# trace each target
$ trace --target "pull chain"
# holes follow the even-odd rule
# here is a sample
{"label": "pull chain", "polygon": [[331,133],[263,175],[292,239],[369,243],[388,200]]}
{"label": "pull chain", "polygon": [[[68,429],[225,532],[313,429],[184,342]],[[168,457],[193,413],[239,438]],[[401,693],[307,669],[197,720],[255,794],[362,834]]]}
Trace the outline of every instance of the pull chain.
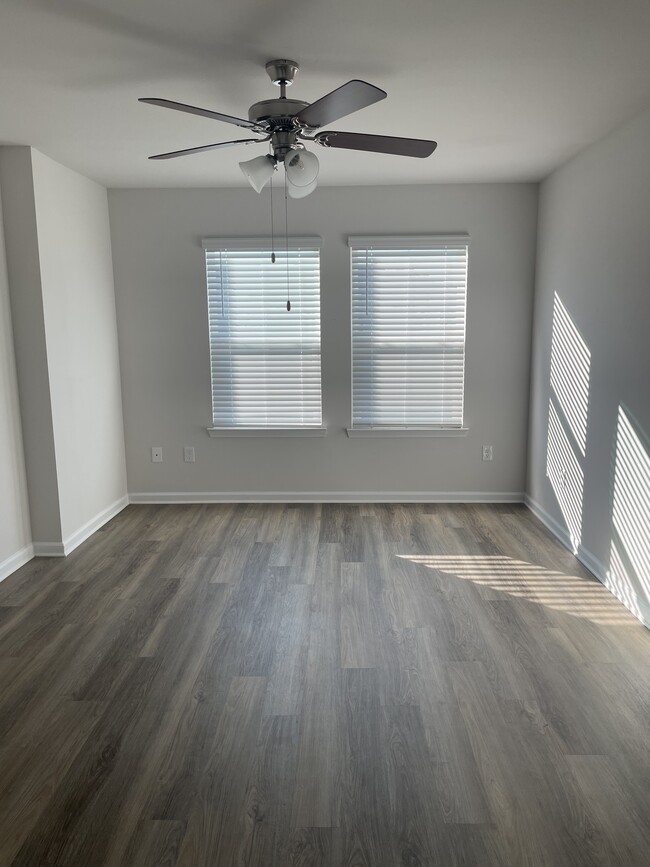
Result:
{"label": "pull chain", "polygon": [[221,312],[222,318],[224,315],[224,291],[225,287],[224,284],[223,261],[222,259],[223,255],[223,251],[219,250],[219,267],[221,294]]}
{"label": "pull chain", "polygon": [[368,316],[368,249],[366,249],[365,254],[365,315]]}
{"label": "pull chain", "polygon": [[284,189],[285,207],[285,241],[286,263],[287,296],[287,311],[291,310],[289,279],[289,253],[288,230],[288,207],[287,186],[286,167],[285,169]]}
{"label": "pull chain", "polygon": [[273,197],[273,176],[271,176],[270,183],[270,190],[271,212],[271,246],[272,250],[271,255],[271,260],[272,264],[275,264],[276,258],[274,247],[274,220]]}

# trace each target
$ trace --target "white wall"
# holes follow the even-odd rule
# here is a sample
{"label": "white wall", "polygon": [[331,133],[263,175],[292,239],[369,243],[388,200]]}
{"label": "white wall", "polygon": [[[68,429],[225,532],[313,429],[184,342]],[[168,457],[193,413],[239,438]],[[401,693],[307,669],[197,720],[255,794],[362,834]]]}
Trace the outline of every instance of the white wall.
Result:
{"label": "white wall", "polygon": [[107,194],[105,188],[33,150],[33,165],[36,213],[46,333],[62,532],[64,540],[126,495],[126,482],[118,349]]}
{"label": "white wall", "polygon": [[126,483],[118,349],[107,198],[105,189],[28,147],[0,147],[0,181],[4,211],[7,259],[32,530],[37,553],[62,553],[69,550],[125,503]]}
{"label": "white wall", "polygon": [[0,204],[0,580],[31,557],[31,532],[29,520],[29,511],[17,382],[4,237],[2,210]]}
{"label": "white wall", "polygon": [[[473,492],[494,496],[523,493],[525,481],[530,342],[536,230],[537,185],[502,184],[393,187],[321,188],[309,198],[289,204],[290,233],[322,236],[321,277],[323,405],[328,434],[325,439],[209,439],[205,430],[211,422],[209,356],[204,260],[200,242],[203,236],[264,236],[269,234],[269,192],[259,197],[251,190],[110,190],[109,198],[121,360],[129,491],[133,493],[189,492],[206,493],[296,492],[309,493],[455,493],[462,497]],[[349,234],[427,233],[468,231],[471,235],[467,341],[466,422],[470,429],[467,438],[348,440],[344,430],[349,423],[350,395]],[[196,446],[196,464],[182,463],[182,445]],[[482,443],[494,444],[494,462],[481,462]],[[150,463],[150,446],[163,446],[164,463]],[[281,195],[276,196],[277,216],[283,213]]]}
{"label": "white wall", "polygon": [[[588,148],[542,183],[540,195],[538,261],[532,375],[529,476],[528,487],[535,509],[562,533],[571,534],[582,558],[646,623],[650,623],[650,380],[650,150],[650,111]],[[554,309],[561,301],[569,315],[568,340],[556,341],[557,375],[555,385],[550,384]],[[586,392],[586,439],[584,454],[576,414],[581,392]],[[578,369],[587,365],[575,361],[578,356],[588,359],[588,388],[581,388]],[[549,400],[560,423],[549,436]]]}
{"label": "white wall", "polygon": [[61,544],[62,539],[47,352],[32,168],[32,150],[27,147],[0,147],[0,174],[7,267],[9,281],[14,341],[32,534],[36,543]]}

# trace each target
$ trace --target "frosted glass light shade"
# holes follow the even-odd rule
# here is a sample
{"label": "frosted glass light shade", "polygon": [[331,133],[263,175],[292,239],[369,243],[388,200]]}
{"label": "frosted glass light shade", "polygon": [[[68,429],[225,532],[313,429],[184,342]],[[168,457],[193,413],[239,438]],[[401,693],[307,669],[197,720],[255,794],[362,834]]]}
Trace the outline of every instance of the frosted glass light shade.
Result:
{"label": "frosted glass light shade", "polygon": [[304,186],[296,186],[290,183],[287,186],[288,195],[292,198],[297,199],[303,198],[311,194],[317,188],[317,180],[314,180],[311,184]]}
{"label": "frosted glass light shade", "polygon": [[275,159],[269,153],[244,162],[239,163],[240,168],[254,190],[259,194],[263,188],[270,180],[275,170]]}
{"label": "frosted glass light shade", "polygon": [[285,157],[285,169],[289,183],[297,187],[302,187],[309,186],[317,179],[319,171],[319,161],[315,155],[303,149],[293,149],[288,151]]}

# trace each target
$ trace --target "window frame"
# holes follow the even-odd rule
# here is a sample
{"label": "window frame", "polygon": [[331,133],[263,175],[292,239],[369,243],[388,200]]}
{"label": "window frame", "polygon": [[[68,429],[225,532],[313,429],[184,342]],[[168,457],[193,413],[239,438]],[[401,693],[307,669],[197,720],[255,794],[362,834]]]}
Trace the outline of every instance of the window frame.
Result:
{"label": "window frame", "polygon": [[[350,426],[345,429],[349,438],[383,438],[462,437],[467,436],[469,429],[466,423],[465,402],[467,342],[467,314],[469,287],[469,257],[470,235],[466,233],[443,233],[430,235],[348,236],[350,280]],[[465,299],[463,330],[463,392],[460,425],[367,425],[354,425],[354,307],[353,254],[354,250],[384,247],[391,249],[425,249],[443,244],[466,246]]]}
{"label": "window frame", "polygon": [[283,268],[281,260],[286,248],[284,239],[278,239],[274,245],[269,237],[214,237],[204,238],[201,243],[204,256],[203,264],[206,294],[209,354],[210,362],[210,403],[212,422],[206,429],[211,438],[228,437],[322,437],[326,435],[327,429],[323,422],[322,385],[321,251],[323,241],[319,236],[297,237],[289,237],[288,247],[290,251],[301,247],[318,250],[318,322],[319,344],[319,390],[321,425],[314,425],[230,425],[226,426],[215,424],[214,388],[213,373],[213,346],[210,323],[210,285],[207,266],[207,252],[217,253],[229,250],[233,251],[270,252],[275,247],[279,260],[278,266]]}

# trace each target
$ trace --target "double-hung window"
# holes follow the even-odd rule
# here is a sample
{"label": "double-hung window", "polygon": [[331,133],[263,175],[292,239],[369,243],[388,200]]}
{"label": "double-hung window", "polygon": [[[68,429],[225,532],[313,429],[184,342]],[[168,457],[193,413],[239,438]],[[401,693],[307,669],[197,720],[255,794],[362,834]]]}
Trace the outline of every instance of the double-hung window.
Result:
{"label": "double-hung window", "polygon": [[280,434],[322,434],[319,249],[320,238],[294,238],[276,250],[273,263],[271,242],[264,239],[208,239],[204,241],[207,282],[211,367],[213,427],[208,429],[212,436],[262,432]]}
{"label": "double-hung window", "polygon": [[352,424],[349,435],[362,435],[375,432],[386,435],[452,433],[463,431],[466,305],[469,237],[465,236],[431,236],[427,237],[351,237],[352,309]]}

